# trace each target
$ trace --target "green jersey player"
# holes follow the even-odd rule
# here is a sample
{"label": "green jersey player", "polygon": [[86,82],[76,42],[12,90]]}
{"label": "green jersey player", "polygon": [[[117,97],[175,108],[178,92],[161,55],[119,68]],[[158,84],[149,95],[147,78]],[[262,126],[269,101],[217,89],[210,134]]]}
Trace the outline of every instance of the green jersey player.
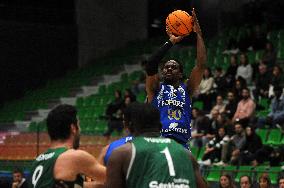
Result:
{"label": "green jersey player", "polygon": [[158,188],[162,187],[173,188],[206,188],[207,186],[202,177],[199,171],[197,163],[191,155],[189,151],[172,139],[160,137],[160,130],[161,126],[160,119],[160,113],[156,108],[149,104],[132,103],[126,110],[124,113],[124,122],[134,137],[132,141],[114,150],[108,161],[107,168],[107,187],[113,187],[120,188],[124,187],[131,188]]}
{"label": "green jersey player", "polygon": [[104,183],[106,172],[105,167],[99,164],[97,160],[90,154],[82,150],[76,150],[79,146],[80,131],[79,122],[76,117],[77,111],[72,105],[59,105],[48,114],[47,121],[47,127],[49,136],[51,140],[51,146],[46,152],[38,156],[34,162],[29,180],[29,187],[34,188],[40,188],[53,187],[62,188],[60,187],[69,188],[78,188],[83,187],[83,175],[94,178],[96,181],[94,187]]}

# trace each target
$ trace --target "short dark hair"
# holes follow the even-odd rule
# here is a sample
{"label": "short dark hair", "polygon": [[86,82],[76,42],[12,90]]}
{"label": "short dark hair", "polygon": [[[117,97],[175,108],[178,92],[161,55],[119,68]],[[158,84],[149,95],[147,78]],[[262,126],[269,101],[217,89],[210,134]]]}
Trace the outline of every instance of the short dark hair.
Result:
{"label": "short dark hair", "polygon": [[135,132],[140,133],[147,132],[155,130],[160,130],[161,128],[160,117],[160,113],[158,109],[154,107],[150,104],[135,102],[133,102],[125,109],[124,114],[124,121],[128,123],[128,127],[132,134],[135,130]]}
{"label": "short dark hair", "polygon": [[247,177],[249,181],[250,184],[252,184],[252,178],[248,175],[242,175],[239,180],[239,183],[243,177]]}
{"label": "short dark hair", "polygon": [[16,167],[13,171],[13,174],[18,173],[22,174],[23,176],[23,172],[20,168]]}
{"label": "short dark hair", "polygon": [[75,107],[71,105],[63,104],[59,105],[49,112],[47,119],[47,129],[51,140],[65,140],[69,138],[70,134],[70,130],[71,124],[77,124],[77,119],[76,114],[77,116],[77,111]]}

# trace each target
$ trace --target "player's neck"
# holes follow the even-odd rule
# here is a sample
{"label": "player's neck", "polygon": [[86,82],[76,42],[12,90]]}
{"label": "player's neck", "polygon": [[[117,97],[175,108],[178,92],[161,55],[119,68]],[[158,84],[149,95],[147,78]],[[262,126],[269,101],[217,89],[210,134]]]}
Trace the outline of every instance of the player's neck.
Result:
{"label": "player's neck", "polygon": [[70,140],[53,140],[55,141],[51,141],[51,143],[50,148],[52,149],[65,147],[66,148],[71,149],[73,144],[72,143]]}
{"label": "player's neck", "polygon": [[145,132],[140,134],[139,136],[146,137],[160,137],[160,133],[156,131],[152,131],[154,132]]}
{"label": "player's neck", "polygon": [[180,84],[180,81],[165,81],[165,84],[170,85],[171,85],[175,88],[178,88]]}

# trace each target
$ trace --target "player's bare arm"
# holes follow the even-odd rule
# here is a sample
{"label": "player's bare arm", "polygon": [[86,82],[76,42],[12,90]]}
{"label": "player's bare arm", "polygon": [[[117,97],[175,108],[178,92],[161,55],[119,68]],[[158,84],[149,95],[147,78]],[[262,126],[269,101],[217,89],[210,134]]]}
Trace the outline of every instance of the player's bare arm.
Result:
{"label": "player's bare arm", "polygon": [[196,186],[199,188],[208,188],[208,186],[206,182],[204,180],[200,172],[199,166],[196,160],[195,159],[192,155],[190,151],[187,151],[190,159],[192,161],[193,169],[195,174],[196,182]]}
{"label": "player's bare arm", "polygon": [[83,174],[92,178],[96,180],[95,181],[99,183],[103,183],[105,182],[106,174],[106,168],[102,165],[90,154],[82,150],[69,150],[58,157],[54,167],[54,175],[55,179],[69,181],[74,181],[75,179],[79,172],[79,174]]}
{"label": "player's bare arm", "polygon": [[155,94],[155,91],[158,89],[159,85],[158,66],[166,51],[170,49],[172,45],[173,45],[181,41],[184,38],[181,36],[175,36],[171,33],[169,29],[167,27],[166,31],[169,37],[169,41],[164,44],[158,51],[151,56],[147,62],[146,67],[146,88],[147,98],[147,102],[151,102]]}
{"label": "player's bare arm", "polygon": [[112,154],[109,159],[107,166],[107,175],[106,186],[107,188],[111,188],[115,187],[118,188],[122,188],[126,187],[126,180],[127,172],[131,157],[131,144],[129,143],[126,144],[114,150]]}
{"label": "player's bare arm", "polygon": [[109,145],[108,145],[104,147],[103,147],[98,157],[98,162],[103,165],[105,165],[104,162],[104,158],[109,147]]}
{"label": "player's bare arm", "polygon": [[203,73],[206,67],[206,63],[207,59],[206,50],[203,38],[202,37],[202,33],[194,8],[192,12],[192,13],[194,25],[193,27],[193,31],[196,33],[197,37],[197,63],[193,69],[189,77],[187,84],[190,95],[192,96],[198,88],[202,79]]}

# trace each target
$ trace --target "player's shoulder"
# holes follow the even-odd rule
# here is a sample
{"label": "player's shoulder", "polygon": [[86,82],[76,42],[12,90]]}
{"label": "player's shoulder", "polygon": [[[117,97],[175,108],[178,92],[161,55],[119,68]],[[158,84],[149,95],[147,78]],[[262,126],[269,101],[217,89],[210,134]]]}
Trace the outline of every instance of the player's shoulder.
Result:
{"label": "player's shoulder", "polygon": [[58,158],[59,160],[72,159],[72,161],[81,160],[82,160],[87,157],[89,157],[92,155],[87,152],[83,150],[78,150],[70,149],[60,155]]}
{"label": "player's shoulder", "polygon": [[132,147],[130,142],[128,142],[123,145],[114,149],[113,152],[113,154],[126,154],[131,152]]}

